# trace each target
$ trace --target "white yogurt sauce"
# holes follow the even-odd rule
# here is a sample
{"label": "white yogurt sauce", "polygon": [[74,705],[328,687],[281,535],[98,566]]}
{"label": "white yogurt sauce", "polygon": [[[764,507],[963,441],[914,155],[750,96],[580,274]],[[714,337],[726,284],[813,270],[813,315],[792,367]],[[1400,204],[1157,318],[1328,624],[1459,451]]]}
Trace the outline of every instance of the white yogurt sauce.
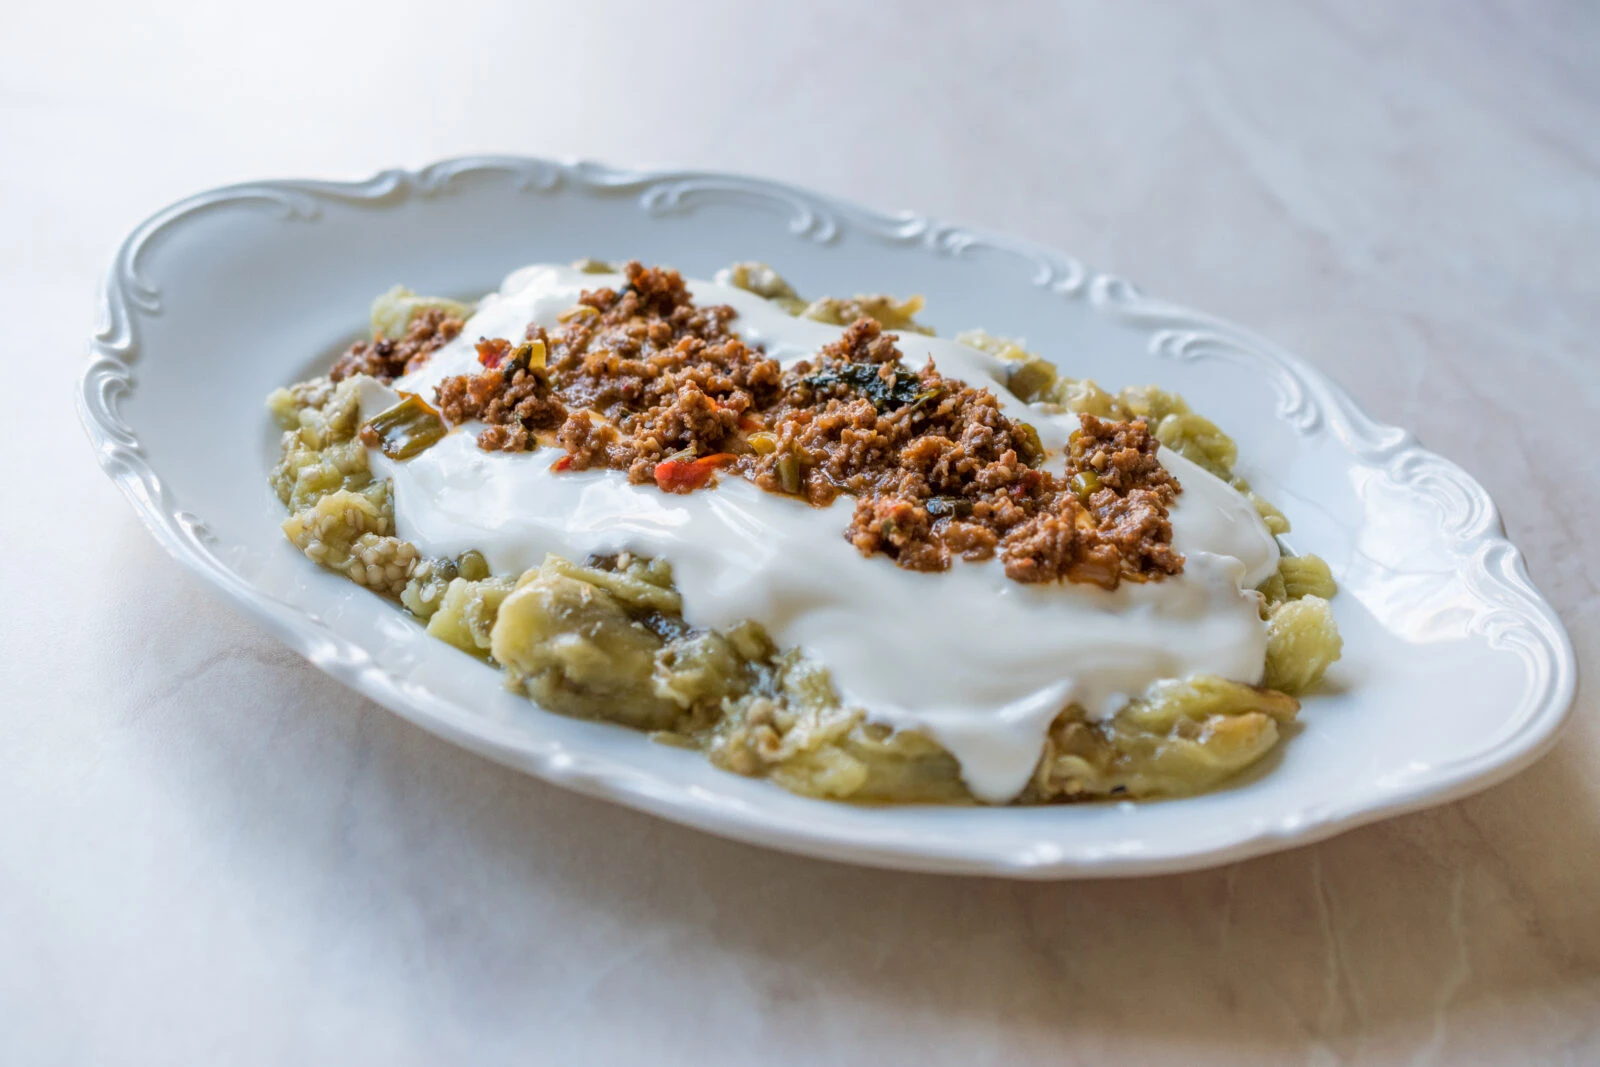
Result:
{"label": "white yogurt sauce", "polygon": [[[1114,592],[1079,583],[1023,584],[1007,578],[999,561],[961,562],[942,574],[905,571],[883,556],[864,557],[843,537],[854,503],[846,496],[824,509],[760,489],[729,473],[714,487],[681,496],[629,483],[619,471],[551,472],[556,449],[514,454],[478,450],[473,427],[464,427],[414,459],[396,464],[372,450],[374,472],[393,479],[398,535],[434,556],[479,549],[496,573],[520,573],[553,552],[571,558],[625,550],[670,560],[689,623],[722,628],[749,618],[761,623],[781,646],[796,646],[828,668],[841,697],[874,720],[929,733],[954,754],[971,791],[984,801],[1008,801],[1025,786],[1038,760],[1048,726],[1063,706],[1076,700],[1095,718],[1107,717],[1155,681],[1205,672],[1255,684],[1261,678],[1265,638],[1253,590],[1277,565],[1277,544],[1247,500],[1206,471],[1166,448],[1158,456],[1184,487],[1171,511],[1175,547],[1187,557],[1183,574],[1148,583],[1123,583]],[[394,387],[430,398],[440,378],[479,371],[474,345],[479,337],[520,337],[530,321],[552,328],[582,290],[624,284],[621,276],[585,274],[563,267],[531,266],[510,274],[499,293],[486,297],[459,337]],[[1004,362],[954,341],[902,333],[899,346],[914,369],[931,356],[942,374],[993,389],[1005,411],[1036,426],[1055,463],[1078,419],[1031,408],[1004,389]],[[697,303],[732,305],[740,335],[786,365],[808,357],[843,333],[841,328],[789,316],[759,296],[731,287],[692,280]],[[367,417],[393,401],[390,390],[371,386],[362,406]]]}

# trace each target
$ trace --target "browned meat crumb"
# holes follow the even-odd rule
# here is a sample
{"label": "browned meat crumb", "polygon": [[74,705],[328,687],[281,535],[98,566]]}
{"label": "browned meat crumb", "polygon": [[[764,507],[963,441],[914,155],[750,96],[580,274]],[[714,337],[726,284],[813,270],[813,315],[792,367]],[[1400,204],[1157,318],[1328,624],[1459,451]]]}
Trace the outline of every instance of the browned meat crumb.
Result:
{"label": "browned meat crumb", "polygon": [[[1053,500],[1054,508],[1038,511],[1011,529],[1001,542],[1000,552],[1007,576],[1021,582],[1043,582],[1070,575],[1076,567],[1080,576],[1101,575],[1086,559],[1085,531],[1079,524],[1082,509],[1075,497],[1068,494],[1057,494]],[[1112,568],[1107,576],[1115,578],[1120,568]]]}
{"label": "browned meat crumb", "polygon": [[449,316],[442,308],[428,308],[414,315],[408,324],[405,335],[398,339],[383,338],[355,343],[336,361],[329,376],[335,382],[357,374],[365,374],[387,383],[424,364],[430,355],[459,334],[464,324],[462,318]]}
{"label": "browned meat crumb", "polygon": [[[626,269],[628,283],[621,292],[604,289],[585,292],[554,333],[530,326],[527,339],[546,346],[545,406],[522,408],[493,399],[513,388],[497,370],[447,379],[440,385],[440,409],[455,422],[455,397],[481,398],[460,406],[463,415],[491,423],[484,446],[516,451],[537,447],[537,432],[561,427],[557,439],[569,452],[571,470],[600,466],[626,471],[635,483],[655,480],[657,466],[675,455],[703,456],[725,452],[744,440],[746,413],[777,398],[782,374],[777,363],[749,347],[727,328],[735,312],[727,306],[698,308],[678,272],[631,263]],[[584,409],[602,416],[605,429],[598,429]],[[559,409],[562,416],[551,423],[549,414]]]}
{"label": "browned meat crumb", "polygon": [[944,570],[950,565],[950,553],[942,538],[934,535],[933,522],[926,509],[901,496],[872,495],[858,499],[852,521],[846,529],[846,537],[865,555],[881,552],[894,558],[901,566],[919,570]]}
{"label": "browned meat crumb", "polygon": [[553,430],[564,422],[568,413],[562,401],[553,395],[548,373],[541,361],[547,341],[540,335],[513,350],[507,341],[483,341],[478,345],[480,360],[493,365],[480,375],[448,377],[436,389],[439,410],[452,424],[475,419],[490,423],[477,440],[484,450],[526,451],[538,445],[533,435],[540,430]]}
{"label": "browned meat crumb", "polygon": [[567,453],[565,468],[573,470],[584,470],[596,467],[605,468],[616,462],[631,462],[633,453],[620,444],[620,436],[614,426],[597,418],[587,411],[581,410],[571,413],[557,435],[557,442]]}
{"label": "browned meat crumb", "polygon": [[[1096,518],[1096,538],[1100,544],[1115,547],[1121,560],[1125,576],[1175,574],[1182,571],[1183,559],[1171,546],[1172,530],[1168,509],[1173,494],[1144,488],[1135,488],[1119,498],[1110,489],[1103,489],[1090,499],[1090,510]],[[1167,489],[1173,484],[1170,480],[1161,484],[1160,489]]]}
{"label": "browned meat crumb", "polygon": [[859,319],[815,358],[785,370],[731,332],[732,308],[695,306],[678,272],[629,263],[624,289],[585,291],[554,332],[532,325],[519,347],[505,338],[479,341],[481,373],[448,378],[438,387],[438,407],[453,424],[476,418],[490,425],[478,438],[481,448],[523,451],[553,442],[565,451],[556,469],[611,468],[673,492],[691,492],[714,481],[718,470],[734,471],[769,491],[792,494],[822,506],[847,493],[857,500],[844,536],[865,554],[884,554],[904,568],[927,571],[946,570],[956,556],[975,561],[999,556],[1007,576],[1022,582],[1077,581],[1114,588],[1123,580],[1145,581],[1181,572],[1184,558],[1173,550],[1168,510],[1181,487],[1156,457],[1159,444],[1142,421],[1117,423],[1082,415],[1060,473],[1042,469],[1043,451],[1034,428],[1003,415],[993,392],[942,376],[931,363],[917,372],[904,368],[895,338],[872,319]]}
{"label": "browned meat crumb", "polygon": [[1012,532],[1001,542],[1001,554],[1008,576],[1020,581],[1052,580],[1058,577],[1115,588],[1121,580],[1147,580],[1181,572],[1184,560],[1172,547],[1172,530],[1168,510],[1181,487],[1156,457],[1159,443],[1142,420],[1127,423],[1109,422],[1084,413],[1067,451],[1067,492],[1058,492],[1054,507],[1042,510]]}
{"label": "browned meat crumb", "polygon": [[[1097,484],[1122,493],[1138,488],[1155,489],[1177,485],[1156,457],[1159,443],[1143,421],[1117,423],[1086,414],[1080,416],[1080,430],[1073,436],[1068,457],[1069,466],[1076,471],[1094,471]],[[1170,502],[1170,492],[1162,503]]]}

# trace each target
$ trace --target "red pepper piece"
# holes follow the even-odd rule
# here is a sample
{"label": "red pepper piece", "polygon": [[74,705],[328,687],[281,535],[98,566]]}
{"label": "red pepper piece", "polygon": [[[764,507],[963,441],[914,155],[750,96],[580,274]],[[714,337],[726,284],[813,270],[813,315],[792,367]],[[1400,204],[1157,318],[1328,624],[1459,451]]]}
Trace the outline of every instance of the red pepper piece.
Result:
{"label": "red pepper piece", "polygon": [[1020,499],[1038,487],[1042,480],[1042,475],[1038,470],[1029,468],[1022,471],[1018,481],[1011,486],[1009,490],[1015,499]]}
{"label": "red pepper piece", "polygon": [[479,362],[488,369],[496,369],[501,365],[511,350],[511,344],[509,340],[502,338],[497,339],[480,339],[476,347]]}
{"label": "red pepper piece", "polygon": [[691,460],[665,460],[654,467],[654,478],[659,488],[668,492],[687,493],[705,486],[719,468],[735,460],[735,455],[728,453],[718,453]]}

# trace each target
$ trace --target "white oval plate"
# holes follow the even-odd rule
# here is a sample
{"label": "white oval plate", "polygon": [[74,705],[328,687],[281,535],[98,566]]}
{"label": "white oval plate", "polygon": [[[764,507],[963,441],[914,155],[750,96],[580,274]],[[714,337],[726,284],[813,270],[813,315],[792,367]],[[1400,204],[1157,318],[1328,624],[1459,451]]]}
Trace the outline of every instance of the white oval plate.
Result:
{"label": "white oval plate", "polygon": [[[886,215],[775,183],[715,173],[625,170],[524,158],[466,158],[355,182],[267,181],[202,193],[160,212],[130,234],[110,269],[78,403],[100,460],[159,542],[323,670],[434,734],[546,780],[730,837],[813,855],[890,867],[1042,878],[1146,874],[1206,866],[1317,840],[1366,822],[1461,796],[1509,776],[1548,748],[1571,702],[1576,672],[1569,642],[1552,610],[1531,585],[1485,491],[1455,465],[1419,447],[1412,435],[1370,420],[1343,391],[1296,358],[1234,326],[1142,296],[1131,285],[1024,240],[961,228],[909,213]],[[699,277],[740,258],[770,261],[806,293],[921,292],[940,334],[974,326],[1024,338],[1070,373],[1113,388],[1150,381],[1176,390],[1238,440],[1241,472],[1293,520],[1292,547],[1327,558],[1342,588],[1334,603],[1346,653],[1282,750],[1246,780],[1208,796],[1172,801],[1017,809],[865,808],[809,800],[713,768],[698,754],[654,744],[637,732],[550,715],[502,690],[497,672],[428,637],[399,609],[308,563],[280,535],[281,507],[265,483],[278,438],[262,403],[271,388],[318,372],[360,326],[370,298],[398,281],[424,292],[475,298],[520,264],[586,257],[666,262]]]}

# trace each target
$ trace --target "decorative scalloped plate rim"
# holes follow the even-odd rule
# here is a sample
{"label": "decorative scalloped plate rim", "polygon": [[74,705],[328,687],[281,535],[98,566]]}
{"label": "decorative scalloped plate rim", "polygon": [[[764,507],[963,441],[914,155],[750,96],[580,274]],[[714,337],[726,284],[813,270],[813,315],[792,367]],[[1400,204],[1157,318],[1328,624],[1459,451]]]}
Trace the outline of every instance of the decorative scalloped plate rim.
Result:
{"label": "decorative scalloped plate rim", "polygon": [[[1206,867],[1313,842],[1377,820],[1462,797],[1504,780],[1548,750],[1571,705],[1577,673],[1570,642],[1554,612],[1531,584],[1520,552],[1504,538],[1498,513],[1484,489],[1454,464],[1420,447],[1411,434],[1368,417],[1348,394],[1307,364],[1238,326],[1145,297],[1129,284],[1027,240],[950,225],[910,212],[885,214],[776,182],[713,172],[613,168],[594,163],[493,156],[445,160],[413,171],[391,169],[363,181],[280,180],[244,183],[197,194],[158,212],[131,232],[118,251],[101,290],[100,319],[75,399],[102,468],[122,490],[149,531],[180,563],[221,589],[289,646],[336,678],[437,736],[548,781],[728,837],[805,854],[884,867],[1045,879],[1151,874]],[[315,221],[325,204],[382,206],[456,191],[466,176],[499,177],[533,195],[631,195],[650,217],[680,215],[703,203],[744,201],[774,214],[794,237],[829,245],[848,232],[897,245],[920,245],[932,256],[962,256],[978,248],[1018,258],[1028,267],[1032,284],[1149,330],[1151,351],[1179,360],[1219,358],[1247,365],[1270,380],[1278,398],[1278,417],[1301,433],[1331,434],[1353,458],[1437,502],[1447,519],[1443,536],[1478,607],[1472,629],[1522,657],[1529,683],[1511,731],[1485,751],[1440,767],[1386,798],[1295,810],[1195,848],[1176,841],[1164,849],[1079,849],[1049,833],[1030,843],[993,846],[981,837],[904,840],[896,834],[892,809],[881,809],[882,828],[853,836],[817,831],[802,819],[778,818],[618,760],[554,743],[533,743],[519,732],[396,679],[362,646],[255,587],[212,551],[214,540],[202,517],[183,510],[144,455],[137,430],[122,418],[121,404],[135,389],[134,365],[141,355],[139,319],[161,313],[160,289],[142,274],[142,257],[156,236],[223,205],[266,202],[288,218]]]}

